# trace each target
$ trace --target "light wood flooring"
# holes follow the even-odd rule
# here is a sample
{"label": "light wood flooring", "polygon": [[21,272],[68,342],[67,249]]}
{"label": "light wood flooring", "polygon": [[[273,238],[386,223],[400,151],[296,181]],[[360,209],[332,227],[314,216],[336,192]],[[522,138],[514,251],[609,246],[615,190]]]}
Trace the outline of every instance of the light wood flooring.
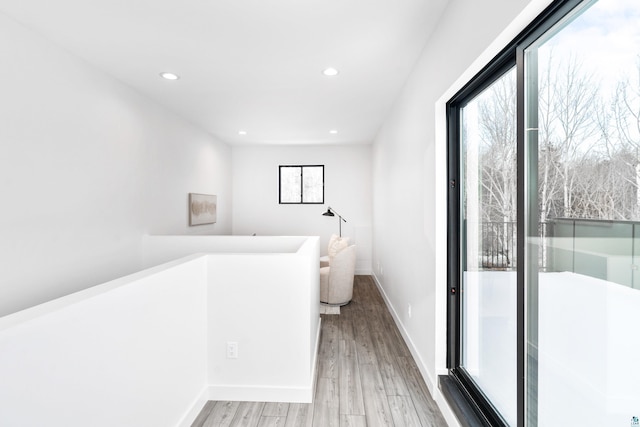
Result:
{"label": "light wood flooring", "polygon": [[413,359],[398,330],[378,290],[370,276],[355,276],[353,300],[349,305],[342,307],[340,315],[321,315],[322,321],[314,404],[289,403],[239,402],[208,401],[191,427],[245,426],[250,427],[291,427],[295,426],[322,427],[430,426],[443,427],[447,425],[435,403],[432,399]]}

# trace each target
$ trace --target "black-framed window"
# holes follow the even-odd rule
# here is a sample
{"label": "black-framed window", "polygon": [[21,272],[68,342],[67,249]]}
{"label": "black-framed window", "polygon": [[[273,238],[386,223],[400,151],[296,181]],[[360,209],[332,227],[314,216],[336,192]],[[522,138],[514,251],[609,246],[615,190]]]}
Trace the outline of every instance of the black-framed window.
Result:
{"label": "black-framed window", "polygon": [[324,165],[281,165],[279,168],[279,204],[324,204]]}
{"label": "black-framed window", "polygon": [[628,342],[637,342],[637,333],[623,313],[640,310],[640,275],[636,274],[640,248],[640,126],[640,62],[637,58],[637,46],[619,40],[640,40],[640,5],[620,0],[556,0],[447,104],[448,128],[448,248],[447,365],[450,377],[484,425],[528,427],[570,425],[578,421],[588,426],[640,424],[640,393],[626,386],[629,377],[640,378],[640,367],[624,357],[629,353]]}

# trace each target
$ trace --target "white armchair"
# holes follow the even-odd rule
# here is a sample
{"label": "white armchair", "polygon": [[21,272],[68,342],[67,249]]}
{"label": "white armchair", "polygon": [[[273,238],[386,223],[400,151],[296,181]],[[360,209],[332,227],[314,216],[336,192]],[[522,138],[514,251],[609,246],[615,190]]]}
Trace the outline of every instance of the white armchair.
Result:
{"label": "white armchair", "polygon": [[320,257],[320,267],[326,267],[330,265],[330,260],[341,250],[345,248],[349,245],[349,237],[341,237],[335,234],[333,234],[330,238],[328,245],[328,255]]}
{"label": "white armchair", "polygon": [[354,244],[341,250],[332,257],[330,266],[320,268],[320,302],[332,305],[346,305],[351,301],[353,293],[353,286],[355,270],[356,256],[356,248]]}

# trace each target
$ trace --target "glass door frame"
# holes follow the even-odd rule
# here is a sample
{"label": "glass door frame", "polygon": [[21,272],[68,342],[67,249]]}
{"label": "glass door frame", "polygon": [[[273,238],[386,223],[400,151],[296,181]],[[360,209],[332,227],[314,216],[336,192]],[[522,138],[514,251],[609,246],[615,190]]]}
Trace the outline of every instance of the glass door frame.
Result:
{"label": "glass door frame", "polygon": [[447,103],[447,172],[448,176],[447,215],[447,355],[446,359],[449,376],[484,424],[490,426],[506,426],[505,422],[488,399],[462,367],[462,315],[461,308],[463,288],[461,279],[462,251],[461,239],[464,235],[460,221],[462,212],[461,199],[462,176],[461,165],[461,113],[464,106],[473,98],[497,80],[512,67],[516,67],[517,98],[516,102],[517,128],[517,259],[525,261],[517,266],[517,299],[516,303],[517,353],[517,426],[522,427],[537,424],[537,381],[535,361],[531,359],[531,350],[528,344],[531,339],[537,340],[537,240],[537,138],[527,138],[527,133],[535,132],[535,128],[526,129],[524,124],[533,122],[525,116],[527,111],[538,111],[526,106],[525,92],[537,92],[535,87],[525,87],[530,70],[525,70],[525,50],[544,34],[581,4],[589,4],[591,0],[558,0],[550,5],[484,68]]}
{"label": "glass door frame", "polygon": [[490,65],[474,78],[472,82],[447,104],[448,132],[449,141],[447,154],[448,158],[449,187],[448,196],[448,263],[447,316],[448,327],[447,364],[450,376],[468,399],[477,414],[486,425],[497,426],[507,426],[505,422],[467,372],[462,367],[462,295],[464,291],[461,278],[463,250],[460,239],[467,233],[462,228],[461,216],[463,211],[461,204],[461,195],[464,177],[461,166],[462,152],[462,144],[461,129],[463,108],[474,98],[486,89],[516,65],[515,53],[505,50],[500,57],[495,58]]}

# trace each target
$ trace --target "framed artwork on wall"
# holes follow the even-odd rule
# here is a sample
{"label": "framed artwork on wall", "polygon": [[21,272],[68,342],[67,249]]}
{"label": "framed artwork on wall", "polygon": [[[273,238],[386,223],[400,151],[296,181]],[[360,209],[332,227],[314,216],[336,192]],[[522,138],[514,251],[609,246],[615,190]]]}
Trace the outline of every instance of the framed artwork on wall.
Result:
{"label": "framed artwork on wall", "polygon": [[213,195],[193,193],[189,193],[189,225],[191,226],[209,224],[215,223],[217,219],[217,196]]}

